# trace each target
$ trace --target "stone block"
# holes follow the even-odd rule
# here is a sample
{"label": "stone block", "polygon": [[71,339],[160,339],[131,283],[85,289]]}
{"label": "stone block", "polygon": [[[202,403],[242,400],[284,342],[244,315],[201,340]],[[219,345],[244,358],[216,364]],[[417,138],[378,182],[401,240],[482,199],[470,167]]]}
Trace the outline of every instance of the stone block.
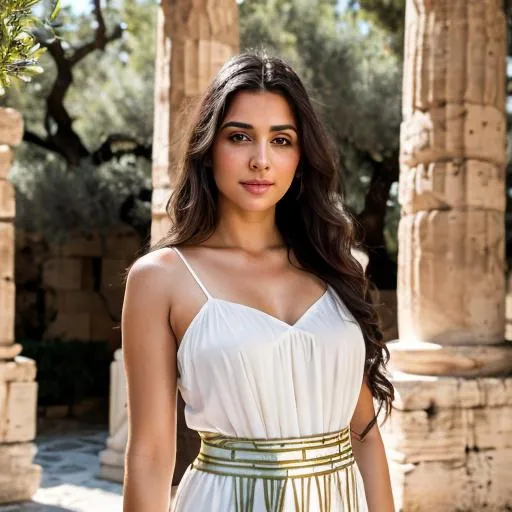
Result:
{"label": "stone block", "polygon": [[7,280],[0,280],[0,347],[12,344],[14,340],[15,301],[15,286],[14,282]]}
{"label": "stone block", "polygon": [[[512,448],[512,406],[502,406],[500,407],[492,407],[478,408],[470,410],[469,422],[472,435],[468,444],[469,448],[480,450]],[[512,463],[512,459],[508,462]]]}
{"label": "stone block", "polygon": [[101,313],[105,308],[105,304],[99,294],[91,290],[81,290],[59,290],[54,298],[52,307],[60,313],[68,314],[87,313]]}
{"label": "stone block", "polygon": [[103,246],[104,242],[98,234],[88,236],[72,236],[60,245],[54,247],[55,253],[64,258],[71,257],[102,257],[104,250]]}
{"label": "stone block", "polygon": [[91,313],[63,313],[59,312],[54,322],[49,325],[44,335],[44,339],[52,339],[56,338],[64,340],[76,340],[89,341],[91,338]]}
{"label": "stone block", "polygon": [[1,419],[0,430],[0,442],[7,442],[9,443],[31,441],[35,438],[36,430],[37,388],[37,382],[11,382],[6,384],[6,401],[5,416]]}
{"label": "stone block", "polygon": [[78,290],[82,288],[83,276],[84,269],[82,260],[77,258],[52,258],[45,262],[43,266],[43,281],[45,287],[52,288],[59,290]]}
{"label": "stone block", "polygon": [[468,430],[467,409],[440,409],[436,411],[408,411],[392,414],[389,420],[383,425],[382,430],[386,440],[386,446],[391,459],[403,463],[414,463],[422,461],[443,460],[464,460],[468,437]]}
{"label": "stone block", "polygon": [[480,378],[508,374],[512,369],[512,344],[506,342],[495,345],[444,345],[437,343],[409,342],[400,340],[391,342],[387,345],[390,352],[390,368],[411,374],[438,376],[450,375],[455,377],[474,378]]}
{"label": "stone block", "polygon": [[124,274],[130,263],[130,260],[124,259],[102,258],[102,262],[101,285],[103,290],[107,290],[124,288]]}
{"label": "stone block", "polygon": [[23,135],[23,120],[21,114],[12,108],[0,108],[0,145],[16,146],[22,141]]}
{"label": "stone block", "polygon": [[34,381],[36,376],[37,371],[35,361],[22,356],[16,356],[13,361],[0,361],[0,383],[17,381],[16,382]]}
{"label": "stone block", "polygon": [[161,216],[166,216],[167,214],[166,207],[170,197],[171,193],[171,189],[167,187],[163,188],[157,188],[153,190],[152,199],[152,213]]}
{"label": "stone block", "polygon": [[11,471],[15,472],[31,466],[33,459],[37,452],[36,444],[29,442],[25,443],[0,444],[0,471],[11,472]]}
{"label": "stone block", "polygon": [[505,165],[504,137],[505,133],[505,118],[502,110],[493,106],[478,105],[465,103],[448,103],[446,107],[432,108],[426,111],[414,111],[401,125],[401,149],[403,161],[408,167],[415,167],[422,163],[428,163],[436,161],[459,160],[465,159],[492,163],[499,168]]}
{"label": "stone block", "polygon": [[8,345],[0,345],[0,361],[13,359],[14,358],[20,354],[22,350],[22,348],[20,344],[13,344],[15,343]]}
{"label": "stone block", "polygon": [[499,212],[479,210],[449,210],[441,211],[423,212],[402,217],[399,226],[398,297],[398,324],[401,339],[421,341],[444,345],[472,345],[499,344],[505,339],[505,310],[504,247],[503,214]]}
{"label": "stone block", "polygon": [[468,512],[480,511],[499,512],[512,509],[512,487],[510,483],[512,476],[512,449],[469,452],[463,461],[444,461],[424,462],[416,464],[397,464],[391,460],[390,467],[393,482],[396,510],[406,512],[449,512],[453,511]]}
{"label": "stone block", "polygon": [[473,208],[496,210],[503,212],[505,208],[505,196],[502,192],[505,186],[505,175],[503,167],[492,163],[472,160],[421,163],[414,167],[402,166],[399,189],[399,199],[405,213],[410,214],[425,210],[437,210]]}
{"label": "stone block", "polygon": [[392,381],[396,396],[394,404],[394,408],[398,410],[426,410],[430,408],[461,408],[494,407],[512,405],[512,378],[486,378],[470,379],[447,377],[435,377],[406,374],[397,372],[393,374]]}
{"label": "stone block", "polygon": [[100,478],[114,482],[123,483],[124,479],[124,467],[112,466],[105,464],[101,464],[99,474]]}
{"label": "stone block", "polygon": [[5,504],[26,501],[30,500],[39,488],[42,468],[38,465],[34,464],[20,470],[6,472],[0,467],[0,503]]}
{"label": "stone block", "polygon": [[0,222],[0,281],[8,279],[9,280],[13,280],[14,276],[14,225],[10,222]]}
{"label": "stone block", "polygon": [[12,221],[15,216],[15,194],[14,187],[9,181],[4,179],[0,179],[0,221]]}
{"label": "stone block", "polygon": [[141,241],[138,235],[133,231],[125,231],[114,234],[107,235],[105,240],[106,246],[104,255],[108,258],[114,258],[125,259],[131,261],[135,259],[136,255],[141,248]]}
{"label": "stone block", "polygon": [[7,179],[13,162],[13,153],[9,146],[5,145],[0,145],[0,180]]}
{"label": "stone block", "polygon": [[170,225],[169,218],[165,215],[159,215],[152,213],[151,232],[151,239],[153,244],[158,241],[165,236],[168,232]]}

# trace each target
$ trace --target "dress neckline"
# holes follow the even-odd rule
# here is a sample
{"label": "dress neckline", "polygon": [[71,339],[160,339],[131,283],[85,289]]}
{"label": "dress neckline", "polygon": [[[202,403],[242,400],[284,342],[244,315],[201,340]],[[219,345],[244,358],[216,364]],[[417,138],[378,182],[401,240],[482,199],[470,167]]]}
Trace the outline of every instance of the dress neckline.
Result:
{"label": "dress neckline", "polygon": [[330,292],[330,286],[328,283],[325,291],[312,303],[305,310],[292,324],[260,309],[234,301],[209,296],[191,321],[185,331],[178,346],[177,355],[179,356],[183,346],[187,341],[195,325],[204,314],[207,309],[216,303],[221,303],[243,309],[282,326],[288,330],[298,328],[299,324],[303,321],[326,299]]}

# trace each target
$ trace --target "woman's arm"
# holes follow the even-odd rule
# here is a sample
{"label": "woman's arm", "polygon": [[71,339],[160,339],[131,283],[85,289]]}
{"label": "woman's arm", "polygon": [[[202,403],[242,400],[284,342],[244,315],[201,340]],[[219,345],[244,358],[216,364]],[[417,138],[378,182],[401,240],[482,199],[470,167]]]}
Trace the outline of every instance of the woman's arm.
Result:
{"label": "woman's arm", "polygon": [[364,482],[365,491],[369,512],[394,512],[394,507],[388,466],[381,436],[376,422],[361,440],[358,435],[362,433],[375,416],[373,398],[366,382],[363,383],[351,424],[353,452]]}
{"label": "woman's arm", "polygon": [[168,273],[154,254],[150,253],[136,262],[129,271],[123,305],[122,321],[123,356],[127,381],[128,411],[128,439],[125,458],[124,497],[123,512],[168,512],[170,506],[171,484],[175,461],[176,445],[176,400],[177,396],[176,341],[169,325]]}

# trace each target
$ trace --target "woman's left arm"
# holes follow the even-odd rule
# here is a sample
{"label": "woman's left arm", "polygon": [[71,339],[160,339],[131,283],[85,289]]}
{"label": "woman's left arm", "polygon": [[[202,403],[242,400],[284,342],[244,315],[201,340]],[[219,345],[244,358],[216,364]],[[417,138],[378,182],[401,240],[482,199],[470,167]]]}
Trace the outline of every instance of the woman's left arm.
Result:
{"label": "woman's left arm", "polygon": [[394,512],[394,506],[388,465],[380,432],[376,422],[364,436],[361,440],[360,436],[375,416],[375,412],[372,395],[365,380],[362,385],[357,405],[351,421],[352,445],[355,458],[363,479],[365,491],[369,512]]}

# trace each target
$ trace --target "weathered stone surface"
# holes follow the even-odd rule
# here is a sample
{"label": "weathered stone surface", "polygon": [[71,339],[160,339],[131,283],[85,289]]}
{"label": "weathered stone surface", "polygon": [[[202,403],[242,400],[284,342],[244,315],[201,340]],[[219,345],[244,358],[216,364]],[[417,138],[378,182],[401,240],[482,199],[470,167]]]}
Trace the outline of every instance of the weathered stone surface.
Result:
{"label": "weathered stone surface", "polygon": [[512,405],[512,378],[487,378],[471,379],[447,377],[419,376],[395,372],[392,381],[395,390],[396,398],[393,405],[398,410],[422,410],[444,408],[462,408],[497,407],[507,405]]}
{"label": "weathered stone surface", "polygon": [[105,246],[104,257],[120,259],[126,260],[127,257],[133,256],[133,261],[141,247],[141,241],[139,237],[135,232],[131,230],[108,235],[105,240]]}
{"label": "weathered stone surface", "polygon": [[12,108],[0,108],[0,145],[16,146],[22,141],[23,133],[23,120],[21,114]]}
{"label": "weathered stone surface", "polygon": [[10,222],[0,222],[0,281],[5,280],[12,280],[14,275],[14,225]]}
{"label": "weathered stone surface", "polygon": [[71,237],[61,244],[52,248],[55,254],[65,258],[68,257],[101,257],[104,251],[103,246],[103,241],[99,235],[92,235],[88,236],[77,236]]}
{"label": "weathered stone surface", "polygon": [[[34,360],[21,356],[16,356],[12,361],[0,361],[0,383],[10,382],[15,381],[19,382],[28,381],[33,381],[36,376],[36,366]],[[21,347],[17,344],[18,349]]]}
{"label": "weathered stone surface", "polygon": [[12,151],[9,146],[5,145],[0,145],[0,180],[7,179],[12,165],[13,159],[13,155]]}
{"label": "weathered stone surface", "polygon": [[410,214],[421,211],[454,209],[462,209],[467,207],[488,209],[503,212],[505,208],[504,182],[505,178],[504,166],[477,160],[454,160],[450,161],[434,161],[419,164],[411,168],[403,166],[399,191],[400,202],[405,213]]}
{"label": "weathered stone surface", "polygon": [[7,345],[0,345],[0,362],[3,360],[8,360],[12,359],[17,356],[21,353],[22,347],[20,344],[11,344]]}
{"label": "weathered stone surface", "polygon": [[33,457],[36,455],[37,450],[35,444],[30,442],[25,443],[0,444],[0,472],[5,472],[18,471],[28,467],[32,464]]}
{"label": "weathered stone surface", "polygon": [[43,269],[43,277],[44,283],[47,287],[59,290],[77,290],[81,289],[84,278],[84,266],[82,260],[78,258],[54,258],[45,262]]}
{"label": "weathered stone surface", "polygon": [[[431,108],[428,112],[417,111],[403,122],[401,134],[401,145],[404,164],[410,167],[442,160],[452,160],[456,161],[466,159],[476,161],[480,160],[496,166],[501,169],[505,163],[504,136],[506,132],[502,106],[493,106],[464,104],[462,97],[459,104],[450,104],[442,108]],[[502,171],[498,171],[498,176],[502,176]],[[476,183],[482,183],[479,179]]]}
{"label": "weathered stone surface", "polygon": [[509,373],[512,369],[512,345],[509,341],[499,345],[461,346],[445,346],[432,343],[409,342],[403,341],[387,343],[390,351],[390,367],[399,371],[413,374],[440,375],[449,375],[463,377],[483,377]]}
{"label": "weathered stone surface", "polygon": [[12,221],[15,216],[15,195],[14,188],[11,182],[4,179],[0,179],[0,221]]}
{"label": "weathered stone surface", "polygon": [[159,14],[156,65],[153,171],[152,227],[151,238],[154,243],[168,232],[169,223],[163,208],[163,197],[168,198],[171,185],[170,172],[176,165],[174,158],[183,142],[184,126],[188,120],[191,105],[206,88],[213,76],[229,57],[238,52],[239,44],[238,9],[235,0],[223,0],[214,2],[207,0],[196,2],[189,0],[179,0],[172,3],[163,3]]}
{"label": "weathered stone surface", "polygon": [[439,460],[464,460],[469,433],[468,430],[467,409],[440,409],[439,410],[411,411],[399,412],[392,414],[389,420],[383,425],[382,430],[386,440],[386,448],[391,459],[403,463]]}
{"label": "weathered stone surface", "polygon": [[390,466],[392,475],[396,510],[405,512],[442,511],[454,511],[467,512],[484,511],[501,512],[512,508],[512,489],[510,482],[512,475],[512,448],[475,452],[469,451],[464,461],[446,461],[424,462],[416,464],[401,464],[391,461]]}
{"label": "weathered stone surface", "polygon": [[2,346],[12,344],[14,340],[14,318],[15,296],[15,287],[14,282],[10,280],[0,279],[0,351]]}
{"label": "weathered stone surface", "polygon": [[31,441],[35,438],[36,428],[36,416],[37,386],[37,382],[12,382],[2,385],[6,387],[6,405],[4,415],[0,416],[0,442],[7,442],[9,443]]}
{"label": "weathered stone surface", "polygon": [[37,465],[32,465],[16,471],[4,472],[3,468],[0,469],[0,503],[12,503],[30,500],[39,487],[41,479],[41,467]]}
{"label": "weathered stone surface", "polygon": [[495,344],[504,341],[505,330],[504,229],[503,213],[490,210],[474,210],[473,209],[423,212],[402,217],[399,228],[398,318],[400,338],[409,341],[415,340],[450,345]]}

